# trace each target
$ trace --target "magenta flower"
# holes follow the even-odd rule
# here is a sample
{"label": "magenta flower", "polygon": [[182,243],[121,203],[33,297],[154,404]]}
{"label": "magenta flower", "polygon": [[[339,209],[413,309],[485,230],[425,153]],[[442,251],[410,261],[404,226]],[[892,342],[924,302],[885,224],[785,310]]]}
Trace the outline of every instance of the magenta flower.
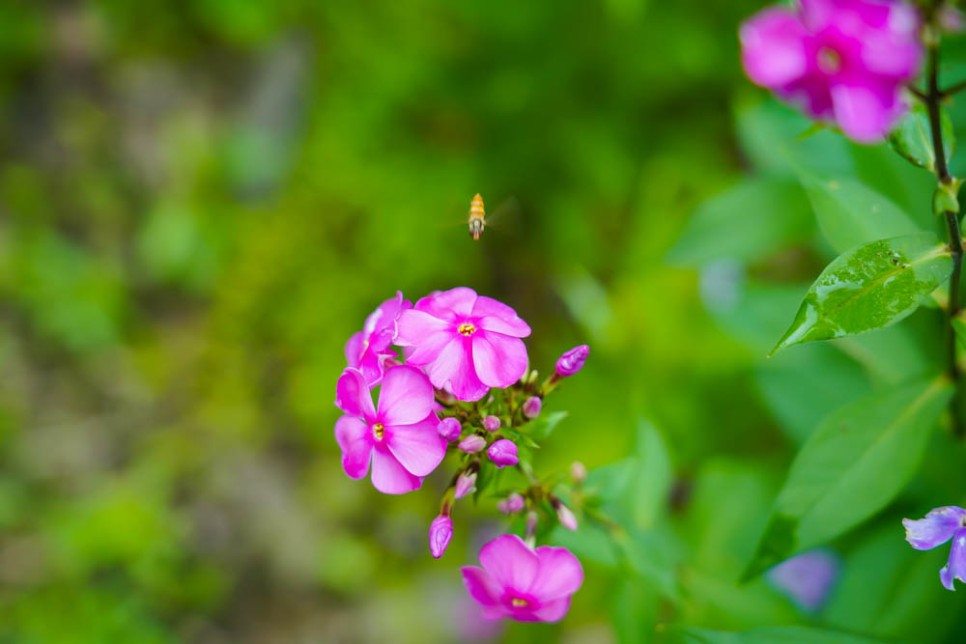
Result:
{"label": "magenta flower", "polygon": [[458,440],[462,431],[461,423],[455,418],[451,417],[447,417],[442,420],[437,427],[438,434],[444,439],[450,442]]}
{"label": "magenta flower", "polygon": [[572,594],[580,588],[583,580],[583,569],[576,557],[565,548],[544,546],[532,550],[517,535],[502,535],[485,545],[480,552],[481,567],[470,566],[462,568],[464,582],[471,597],[483,606],[483,616],[489,619],[511,618],[520,621],[534,621],[555,622],[563,618],[569,609]]}
{"label": "magenta flower", "polygon": [[776,6],[761,11],[742,25],[740,32],[743,65],[750,80],[773,91],[780,97],[796,105],[812,118],[835,122],[850,139],[865,143],[874,142],[886,136],[907,109],[903,96],[903,86],[918,75],[924,50],[918,39],[919,19],[913,7],[903,2],[886,0],[801,0],[795,8]]}
{"label": "magenta flower", "polygon": [[397,292],[396,297],[386,301],[367,317],[363,330],[352,335],[345,346],[345,354],[349,368],[360,369],[370,387],[379,384],[387,367],[387,361],[391,362],[397,357],[391,346],[395,332],[395,324],[401,311],[412,308],[411,302],[404,300],[402,292]]}
{"label": "magenta flower", "polygon": [[441,514],[434,519],[429,528],[429,540],[430,550],[433,558],[438,559],[444,554],[451,540],[453,533],[453,523],[449,516]]}
{"label": "magenta flower", "polygon": [[499,468],[516,465],[519,462],[517,445],[510,440],[506,439],[501,439],[494,442],[487,451],[490,460]]}
{"label": "magenta flower", "polygon": [[458,499],[462,498],[474,490],[477,477],[477,472],[474,470],[470,471],[467,471],[460,474],[455,485],[454,498]]}
{"label": "magenta flower", "polygon": [[542,401],[540,397],[532,396],[525,401],[522,410],[524,416],[529,419],[534,419],[539,415],[542,408]]}
{"label": "magenta flower", "polygon": [[489,432],[493,432],[498,430],[501,426],[501,422],[499,418],[492,415],[488,415],[483,418],[482,424],[484,429]]}
{"label": "magenta flower", "polygon": [[524,509],[525,505],[525,500],[523,496],[515,492],[510,494],[507,498],[497,503],[497,507],[499,511],[505,514],[514,514]]}
{"label": "magenta flower", "polygon": [[589,354],[589,345],[579,345],[561,354],[555,365],[555,375],[558,377],[567,377],[572,376],[581,371]]}
{"label": "magenta flower", "polygon": [[948,506],[933,509],[923,519],[917,520],[903,519],[903,524],[906,530],[906,539],[916,550],[930,550],[953,540],[947,565],[940,570],[940,582],[949,590],[953,591],[955,578],[966,584],[966,510],[956,506]]}
{"label": "magenta flower", "polygon": [[435,412],[436,406],[433,389],[425,375],[413,367],[397,366],[388,370],[383,377],[378,404],[374,409],[369,388],[361,371],[347,368],[338,381],[336,404],[345,414],[336,422],[335,435],[342,452],[343,467],[347,475],[354,479],[364,478],[372,465],[372,482],[376,489],[386,494],[400,494],[420,488],[421,480],[438,466],[446,453],[446,443],[437,432],[438,419]]}
{"label": "magenta flower", "polygon": [[458,444],[458,448],[462,451],[469,454],[477,453],[486,447],[486,439],[481,436],[475,434],[471,434],[465,438]]}
{"label": "magenta flower", "polygon": [[449,391],[459,400],[472,401],[481,399],[491,387],[504,388],[517,382],[527,369],[527,350],[521,339],[530,335],[530,328],[510,307],[490,298],[477,295],[472,289],[460,287],[447,291],[437,292],[419,300],[413,309],[402,312],[397,323],[396,344],[406,348],[407,364],[422,367],[435,387]]}

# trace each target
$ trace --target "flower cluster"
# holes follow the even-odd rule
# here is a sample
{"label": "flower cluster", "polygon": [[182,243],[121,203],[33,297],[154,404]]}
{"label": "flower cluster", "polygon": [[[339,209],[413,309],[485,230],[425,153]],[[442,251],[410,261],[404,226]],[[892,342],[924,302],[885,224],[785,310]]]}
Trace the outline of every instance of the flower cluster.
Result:
{"label": "flower cluster", "polygon": [[751,80],[774,91],[779,97],[796,105],[812,118],[836,123],[849,138],[864,143],[876,142],[886,136],[908,108],[904,98],[904,86],[918,75],[923,58],[923,47],[919,40],[920,22],[915,9],[907,3],[890,0],[800,0],[795,8],[780,6],[765,9],[743,24],[740,31],[743,65]]}
{"label": "flower cluster", "polygon": [[[336,384],[336,406],[344,413],[335,424],[335,436],[342,453],[343,470],[354,480],[370,475],[374,487],[385,494],[403,494],[417,489],[440,466],[448,452],[457,456],[458,464],[442,496],[439,513],[429,526],[429,550],[433,558],[442,558],[454,534],[452,512],[457,500],[477,490],[478,482],[493,480],[492,473],[504,468],[517,468],[526,482],[525,489],[501,490],[498,509],[506,515],[525,515],[526,539],[508,533],[483,546],[480,556],[482,568],[464,567],[463,578],[471,597],[482,605],[485,618],[509,618],[521,621],[557,621],[564,616],[584,577],[578,559],[563,547],[536,546],[537,526],[557,523],[570,530],[578,529],[577,517],[552,486],[535,477],[528,453],[536,444],[528,428],[539,421],[544,399],[562,380],[581,371],[590,351],[585,344],[566,352],[558,360],[553,374],[541,383],[536,371],[529,370],[527,350],[522,338],[530,336],[530,327],[507,305],[463,287],[433,293],[412,304],[400,293],[380,305],[346,344],[347,367]],[[578,463],[571,478],[579,486],[585,471]]]}

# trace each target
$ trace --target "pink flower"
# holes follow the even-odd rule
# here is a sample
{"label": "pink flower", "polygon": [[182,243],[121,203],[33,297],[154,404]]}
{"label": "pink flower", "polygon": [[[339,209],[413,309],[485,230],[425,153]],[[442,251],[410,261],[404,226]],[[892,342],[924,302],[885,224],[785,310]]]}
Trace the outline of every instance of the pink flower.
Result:
{"label": "pink flower", "polygon": [[539,415],[542,408],[542,401],[540,397],[532,396],[525,401],[522,410],[524,416],[529,419],[534,419]]}
{"label": "pink flower", "polygon": [[388,370],[383,377],[378,404],[374,409],[370,392],[362,372],[356,369],[346,369],[338,381],[336,404],[345,414],[336,422],[335,435],[342,452],[343,467],[347,475],[357,480],[365,477],[372,464],[372,482],[376,489],[386,494],[400,494],[420,488],[421,480],[438,466],[446,453],[446,443],[437,432],[438,419],[435,412],[436,406],[433,389],[425,375],[413,367],[397,366]]}
{"label": "pink flower", "polygon": [[848,138],[864,143],[876,142],[887,134],[907,109],[902,93],[903,85],[917,76],[923,56],[923,48],[918,40],[919,20],[913,7],[903,2],[886,0],[801,0],[795,8],[780,6],[765,9],[743,24],[740,31],[743,65],[752,81],[774,91],[782,98],[795,104],[813,118],[836,122]]}
{"label": "pink flower", "polygon": [[454,497],[458,499],[462,498],[474,490],[477,477],[477,472],[474,470],[461,473],[457,479],[455,486]]}
{"label": "pink flower", "polygon": [[515,443],[507,439],[501,439],[494,442],[489,448],[487,452],[490,460],[499,468],[516,465],[519,461],[518,456],[518,449]]}
{"label": "pink flower", "polygon": [[527,369],[527,350],[521,339],[530,335],[530,328],[510,307],[490,298],[477,295],[472,289],[460,287],[447,291],[437,292],[419,300],[413,309],[401,312],[397,325],[396,345],[406,347],[407,364],[424,368],[434,387],[450,391],[458,400],[473,401],[481,399],[491,387],[504,388],[517,382]]}
{"label": "pink flower", "polygon": [[434,519],[430,526],[429,533],[429,540],[430,550],[433,558],[439,559],[445,552],[451,540],[453,533],[453,526],[451,518],[449,516],[441,514]]}
{"label": "pink flower", "polygon": [[486,440],[481,436],[475,434],[471,434],[465,438],[458,444],[458,448],[462,451],[468,454],[477,453],[486,447]]}
{"label": "pink flower", "polygon": [[534,621],[555,622],[563,618],[569,609],[572,594],[580,588],[583,580],[583,569],[576,557],[565,548],[544,546],[532,550],[517,535],[502,535],[485,545],[480,552],[481,567],[462,567],[464,582],[471,597],[483,606],[483,616],[489,619],[511,618],[520,621]]}
{"label": "pink flower", "polygon": [[380,383],[386,368],[387,361],[391,361],[397,357],[391,346],[395,332],[395,323],[401,311],[412,308],[411,302],[404,300],[402,292],[397,292],[396,297],[386,301],[367,317],[363,330],[352,335],[345,346],[345,353],[348,366],[360,370],[371,387]]}
{"label": "pink flower", "polygon": [[559,502],[554,505],[558,520],[563,527],[569,530],[574,531],[578,529],[578,523],[576,518],[572,511],[567,506]]}
{"label": "pink flower", "polygon": [[488,415],[483,418],[482,424],[484,429],[489,432],[493,432],[498,430],[501,426],[501,422],[499,418],[493,415]]}
{"label": "pink flower", "polygon": [[499,511],[505,514],[514,514],[524,509],[525,505],[525,500],[523,496],[515,492],[510,494],[507,498],[497,503],[497,507]]}
{"label": "pink flower", "polygon": [[442,420],[437,427],[438,434],[445,440],[449,441],[449,442],[458,440],[462,431],[461,423],[455,418],[451,417],[447,417]]}
{"label": "pink flower", "polygon": [[589,345],[579,345],[561,354],[555,365],[555,376],[559,378],[572,376],[582,370],[589,354]]}

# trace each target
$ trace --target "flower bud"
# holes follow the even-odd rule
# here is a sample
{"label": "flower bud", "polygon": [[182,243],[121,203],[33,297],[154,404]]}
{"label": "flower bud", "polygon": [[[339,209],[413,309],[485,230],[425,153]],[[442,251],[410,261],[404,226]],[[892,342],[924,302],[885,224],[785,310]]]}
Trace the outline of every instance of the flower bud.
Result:
{"label": "flower bud", "polygon": [[455,485],[455,498],[459,499],[470,493],[474,489],[477,476],[476,471],[470,471],[468,472],[464,472],[459,476]]}
{"label": "flower bud", "polygon": [[534,419],[539,415],[542,408],[542,401],[540,397],[532,396],[525,401],[522,410],[525,417],[529,419]]}
{"label": "flower bud", "polygon": [[460,423],[456,418],[449,417],[441,420],[437,427],[438,434],[444,439],[450,442],[458,440],[462,431],[462,427]]}
{"label": "flower bud", "polygon": [[534,511],[530,511],[526,517],[526,534],[528,538],[535,534],[539,518],[539,515]]}
{"label": "flower bud", "polygon": [[574,514],[567,506],[559,502],[555,504],[556,513],[558,520],[563,527],[569,530],[573,531],[577,530],[578,526],[577,520]]}
{"label": "flower bud", "polygon": [[429,529],[429,541],[430,551],[434,559],[439,559],[445,552],[449,544],[453,534],[453,525],[450,517],[442,514],[433,519]]}
{"label": "flower bud", "polygon": [[499,468],[515,465],[519,462],[518,455],[518,450],[516,444],[507,439],[502,439],[493,443],[489,448],[487,453],[491,461]]}
{"label": "flower bud", "polygon": [[583,463],[576,461],[571,464],[570,473],[571,479],[577,484],[581,484],[586,479],[587,471]]}
{"label": "flower bud", "polygon": [[499,418],[495,416],[491,415],[487,415],[482,422],[484,429],[489,432],[493,432],[498,430],[501,426],[501,422]]}
{"label": "flower bud", "polygon": [[555,372],[558,377],[567,377],[575,375],[582,369],[589,354],[589,345],[580,345],[562,354],[555,364]]}
{"label": "flower bud", "polygon": [[469,454],[472,454],[480,451],[486,447],[486,440],[481,436],[474,434],[468,436],[461,441],[458,446],[459,449]]}
{"label": "flower bud", "polygon": [[512,493],[511,495],[497,504],[498,510],[505,514],[512,514],[521,511],[525,506],[525,499],[519,493]]}

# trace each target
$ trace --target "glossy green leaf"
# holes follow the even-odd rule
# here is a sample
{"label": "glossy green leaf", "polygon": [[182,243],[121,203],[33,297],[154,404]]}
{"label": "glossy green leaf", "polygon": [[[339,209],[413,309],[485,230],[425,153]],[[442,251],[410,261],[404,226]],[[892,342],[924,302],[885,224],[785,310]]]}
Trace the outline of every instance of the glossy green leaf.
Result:
{"label": "glossy green leaf", "polygon": [[800,551],[835,538],[873,515],[890,502],[905,485],[917,469],[928,441],[929,431],[942,413],[952,394],[952,388],[944,378],[908,384],[871,396],[842,408],[827,418],[803,446],[792,465],[787,479],[776,501],[772,516],[745,577],[753,577],[769,567]]}
{"label": "glossy green leaf", "polygon": [[793,626],[788,627],[769,627],[740,632],[730,632],[696,628],[685,628],[672,632],[670,641],[688,644],[872,644],[883,641],[832,630]]}
{"label": "glossy green leaf", "polygon": [[[889,137],[889,144],[898,154],[919,167],[934,171],[935,167],[935,155],[932,137],[932,130],[926,106],[917,101]],[[940,113],[940,127],[945,155],[948,160],[952,157],[955,147],[955,142],[952,122],[946,110],[942,109]]]}
{"label": "glossy green leaf", "polygon": [[788,178],[762,177],[743,181],[699,206],[690,219],[682,236],[668,254],[668,260],[673,263],[693,265],[721,259],[735,259],[749,262],[762,259],[793,243],[805,240],[814,228],[811,211],[804,193],[798,183]]}
{"label": "glossy green leaf", "polygon": [[910,315],[932,291],[948,279],[952,265],[949,249],[930,232],[877,241],[851,250],[833,260],[810,288],[793,322],[771,353],[796,344],[853,335],[888,326]]}
{"label": "glossy green leaf", "polygon": [[966,350],[966,315],[961,311],[958,315],[953,318],[952,323],[955,333],[957,341],[961,349]]}
{"label": "glossy green leaf", "polygon": [[855,179],[839,178],[832,180],[822,179],[810,174],[802,174],[801,182],[810,200],[823,235],[836,252],[842,253],[859,245],[886,238],[919,232],[919,228],[911,217],[888,198]]}

